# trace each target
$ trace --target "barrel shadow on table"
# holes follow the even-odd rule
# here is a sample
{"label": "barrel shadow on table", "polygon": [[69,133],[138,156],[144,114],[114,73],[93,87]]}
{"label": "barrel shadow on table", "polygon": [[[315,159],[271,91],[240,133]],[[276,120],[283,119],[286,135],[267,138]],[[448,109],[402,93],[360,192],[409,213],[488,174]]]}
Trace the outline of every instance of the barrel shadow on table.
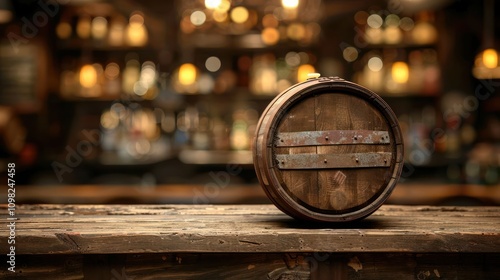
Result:
{"label": "barrel shadow on table", "polygon": [[367,218],[362,220],[346,222],[334,222],[336,223],[319,222],[303,221],[290,218],[291,219],[283,218],[274,219],[263,221],[266,222],[272,222],[274,226],[278,226],[282,228],[312,229],[382,229],[390,227],[390,222],[379,219],[373,219]]}

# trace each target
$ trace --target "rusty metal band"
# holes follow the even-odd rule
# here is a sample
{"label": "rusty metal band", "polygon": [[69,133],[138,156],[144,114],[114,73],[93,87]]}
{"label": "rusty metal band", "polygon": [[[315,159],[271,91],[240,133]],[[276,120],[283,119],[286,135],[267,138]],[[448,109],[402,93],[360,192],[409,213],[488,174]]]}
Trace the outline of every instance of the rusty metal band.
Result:
{"label": "rusty metal band", "polygon": [[328,131],[312,131],[290,132],[286,132],[278,133],[273,144],[277,147],[315,146],[326,145],[338,145],[361,144],[390,144],[390,139],[388,131],[357,130],[330,130]]}
{"label": "rusty metal band", "polygon": [[370,152],[366,153],[357,153],[335,154],[280,154],[276,155],[276,162],[279,169],[323,169],[346,168],[359,168],[382,167],[389,167],[391,163],[391,159],[392,153],[388,152]]}

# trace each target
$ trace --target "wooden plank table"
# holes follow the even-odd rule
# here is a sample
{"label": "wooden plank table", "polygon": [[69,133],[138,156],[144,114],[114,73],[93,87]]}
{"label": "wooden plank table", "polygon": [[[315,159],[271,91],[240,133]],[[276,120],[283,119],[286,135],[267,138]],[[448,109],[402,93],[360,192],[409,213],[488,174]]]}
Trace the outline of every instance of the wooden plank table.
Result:
{"label": "wooden plank table", "polygon": [[[15,214],[15,274],[4,268],[0,273],[1,280],[16,277],[23,279],[500,279],[500,207],[464,207],[384,206],[366,219],[353,223],[329,224],[315,224],[300,222],[286,216],[272,205],[18,205]],[[8,260],[8,230],[3,225],[0,238],[4,265]],[[1,205],[1,220],[8,224],[7,205]]]}

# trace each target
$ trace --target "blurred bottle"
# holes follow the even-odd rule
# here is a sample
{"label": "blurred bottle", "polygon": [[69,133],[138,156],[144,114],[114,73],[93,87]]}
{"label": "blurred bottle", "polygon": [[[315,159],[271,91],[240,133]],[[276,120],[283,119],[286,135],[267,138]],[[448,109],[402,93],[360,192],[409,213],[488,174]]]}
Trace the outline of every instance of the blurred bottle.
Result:
{"label": "blurred bottle", "polygon": [[118,64],[114,62],[112,62],[107,64],[104,70],[104,81],[103,90],[106,95],[114,98],[118,98],[120,94],[121,89],[120,72],[120,68]]}
{"label": "blurred bottle", "polygon": [[425,72],[424,60],[423,55],[421,50],[418,50],[410,52],[409,57],[409,66],[411,74],[411,78],[408,81],[408,92],[414,93],[421,94],[424,86]]}
{"label": "blurred bottle", "polygon": [[212,122],[213,122],[213,148],[216,150],[229,150],[230,148],[230,128],[226,122],[221,118],[219,117],[215,117]]}
{"label": "blurred bottle", "polygon": [[130,95],[134,95],[134,87],[135,83],[139,80],[140,76],[140,64],[138,60],[134,59],[131,59],[126,62],[125,70],[124,68],[122,79],[122,89],[125,94]]}
{"label": "blurred bottle", "polygon": [[81,15],[78,20],[76,28],[76,32],[79,38],[83,39],[85,40],[90,38],[91,30],[91,17],[87,15]]}
{"label": "blurred bottle", "polygon": [[111,46],[117,46],[115,47],[123,46],[124,42],[125,24],[125,20],[121,18],[113,18],[111,21],[108,36],[108,44]]}
{"label": "blurred bottle", "polygon": [[425,11],[420,13],[416,16],[416,22],[414,27],[412,30],[412,41],[417,44],[423,45],[436,43],[438,37],[438,33],[434,25],[434,14],[429,11]]}
{"label": "blurred bottle", "polygon": [[208,115],[204,110],[200,110],[199,110],[194,121],[194,124],[192,130],[192,148],[199,150],[208,150],[212,148],[211,138],[212,139],[211,133],[212,129],[211,120]]}
{"label": "blurred bottle", "polygon": [[250,72],[250,90],[254,93],[258,95],[275,95],[277,90],[276,85],[277,79],[277,75],[275,67],[275,58],[273,54],[265,54],[261,55],[258,55],[254,57],[252,65]]}
{"label": "blurred bottle", "polygon": [[423,59],[425,67],[424,73],[423,86],[422,93],[432,95],[439,93],[441,89],[441,74],[439,64],[438,65],[437,52],[432,49],[424,49],[423,52]]}
{"label": "blurred bottle", "polygon": [[104,17],[99,16],[94,18],[93,18],[91,22],[91,36],[95,41],[102,42],[104,41],[108,34],[108,20]]}
{"label": "blurred bottle", "polygon": [[67,40],[71,38],[72,34],[72,27],[69,21],[70,20],[63,19],[65,20],[61,20],[57,25],[56,29],[56,33],[57,37],[61,40]]}
{"label": "blurred bottle", "polygon": [[239,109],[233,112],[233,120],[231,128],[230,140],[231,148],[234,150],[244,150],[249,149],[250,142],[249,137],[247,132],[248,128],[248,124],[247,120],[245,116],[245,110]]}
{"label": "blurred bottle", "polygon": [[134,12],[129,19],[129,23],[126,27],[125,32],[126,36],[125,37],[126,41],[129,46],[139,47],[147,45],[148,39],[148,33],[144,23],[144,16],[139,12]]}

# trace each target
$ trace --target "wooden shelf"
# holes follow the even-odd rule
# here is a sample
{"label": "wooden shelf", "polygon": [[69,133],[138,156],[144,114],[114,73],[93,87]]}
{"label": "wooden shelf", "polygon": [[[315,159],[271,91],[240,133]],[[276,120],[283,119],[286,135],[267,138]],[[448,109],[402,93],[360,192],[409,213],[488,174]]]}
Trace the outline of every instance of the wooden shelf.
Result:
{"label": "wooden shelf", "polygon": [[256,101],[270,101],[276,97],[278,93],[271,95],[257,94],[252,92],[246,88],[236,88],[228,92],[220,94],[211,93],[207,94],[202,94],[198,93],[192,94],[183,94],[179,93],[178,95],[184,97],[188,99],[202,99],[207,98],[205,99],[228,100],[232,100],[236,99]]}
{"label": "wooden shelf", "polygon": [[248,165],[253,164],[252,152],[248,150],[236,151],[225,151],[203,150],[186,150],[186,149],[179,152],[179,158],[183,163],[190,164],[239,164]]}
{"label": "wooden shelf", "polygon": [[388,44],[384,44],[386,43],[380,44],[369,44],[363,49],[421,49],[436,48],[437,46],[437,42],[433,43],[422,44],[412,43],[408,43]]}
{"label": "wooden shelf", "polygon": [[130,52],[145,53],[149,53],[157,55],[159,49],[148,46],[141,47],[119,46],[112,46],[104,45],[97,44],[91,41],[90,42],[86,42],[78,40],[79,41],[73,41],[65,43],[66,42],[59,42],[57,48],[59,52],[63,51],[74,52],[79,52],[83,51],[112,53],[121,52],[125,53]]}
{"label": "wooden shelf", "polygon": [[121,157],[116,153],[108,152],[104,152],[100,154],[98,163],[102,165],[113,166],[125,166],[144,165],[148,165],[155,164],[159,162],[174,158],[176,154],[172,153],[162,154],[152,153],[148,154],[144,159],[138,159],[130,157],[126,158]]}
{"label": "wooden shelf", "polygon": [[285,51],[299,48],[303,50],[317,49],[316,44],[305,46],[295,41],[290,40],[286,41],[280,41],[274,45],[267,45],[262,42],[260,33],[256,32],[248,32],[244,34],[227,34],[205,33],[197,33],[189,35],[184,35],[180,41],[182,47],[194,49],[200,51],[223,52],[227,52],[227,49],[231,49],[232,54],[243,53],[248,53],[248,51],[257,52],[287,52]]}

